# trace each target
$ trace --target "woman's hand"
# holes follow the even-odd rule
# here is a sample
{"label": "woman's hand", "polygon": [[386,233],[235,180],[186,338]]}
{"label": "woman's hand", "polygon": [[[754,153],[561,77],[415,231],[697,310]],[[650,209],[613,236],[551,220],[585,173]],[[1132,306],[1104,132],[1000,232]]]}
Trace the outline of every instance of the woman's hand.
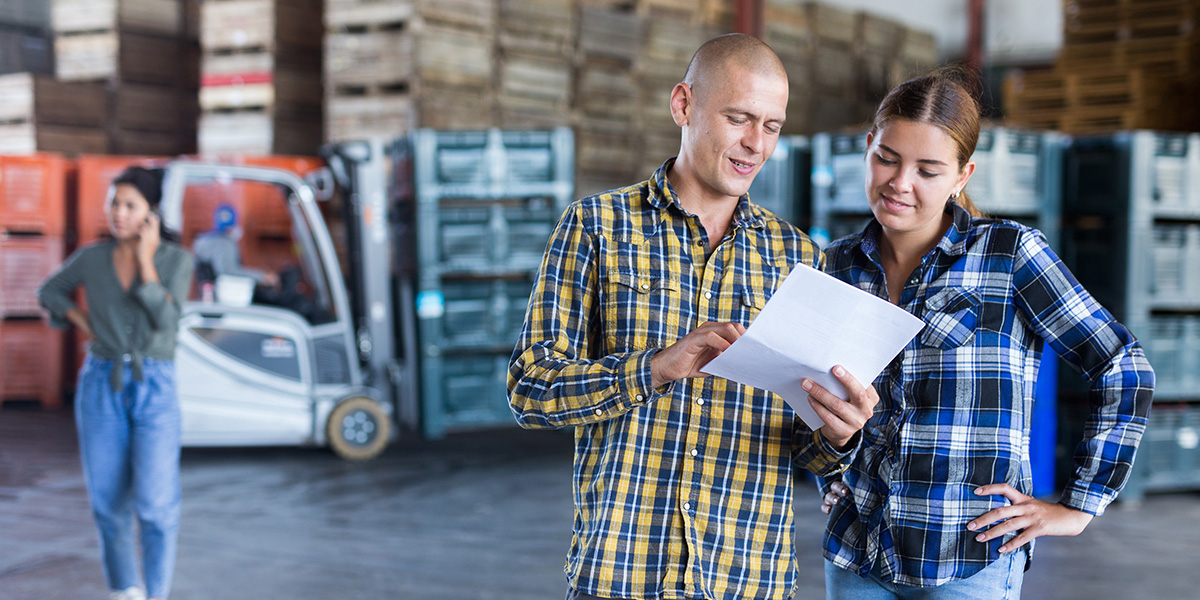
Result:
{"label": "woman's hand", "polygon": [[1019,535],[999,548],[1000,553],[1012,552],[1039,536],[1075,536],[1082,532],[1092,519],[1092,515],[1054,503],[1047,503],[1021,493],[1007,483],[981,486],[974,491],[976,495],[1001,495],[1011,501],[1011,505],[994,509],[969,522],[966,529],[973,531],[986,527],[991,527],[975,537],[976,541],[986,542],[1011,532],[1021,530]]}
{"label": "woman's hand", "polygon": [[153,262],[154,256],[161,242],[160,234],[159,217],[151,211],[139,230],[136,252],[139,271],[143,283],[159,282],[159,277]]}
{"label": "woman's hand", "polygon": [[840,503],[841,500],[849,494],[849,487],[840,481],[835,481],[830,484],[831,490],[824,495],[821,510],[825,514],[829,515],[835,505]]}
{"label": "woman's hand", "polygon": [[139,229],[137,249],[137,256],[140,261],[152,261],[155,253],[160,243],[160,237],[159,218],[155,213],[150,212]]}
{"label": "woman's hand", "polygon": [[872,384],[864,387],[843,367],[839,365],[833,368],[832,373],[845,388],[849,395],[847,399],[840,398],[809,379],[802,380],[802,388],[809,393],[808,398],[810,405],[825,424],[820,429],[823,437],[837,449],[844,451],[849,442],[873,415],[874,408],[879,401],[879,397]]}
{"label": "woman's hand", "polygon": [[85,337],[87,341],[94,341],[95,337],[90,325],[89,318],[87,314],[77,308],[72,308],[65,315],[66,319],[74,325]]}

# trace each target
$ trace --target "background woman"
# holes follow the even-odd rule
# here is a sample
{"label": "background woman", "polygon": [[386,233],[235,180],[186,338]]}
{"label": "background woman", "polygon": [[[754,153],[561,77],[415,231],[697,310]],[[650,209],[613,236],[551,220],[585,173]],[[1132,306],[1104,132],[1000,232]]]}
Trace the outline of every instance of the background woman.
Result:
{"label": "background woman", "polygon": [[[978,103],[950,71],[944,70],[900,84],[880,103],[868,138],[866,191],[874,218],[863,231],[834,242],[826,251],[828,273],[898,305],[927,322],[923,330],[873,384],[882,398],[865,428],[859,453],[824,507],[831,512],[824,541],[828,598],[1017,598],[1035,537],[1046,535],[1076,535],[1107,507],[1127,481],[1152,397],[1153,373],[1136,339],[1085,291],[1048,246],[1041,232],[1011,221],[981,218],[963,191],[976,166],[970,161],[980,130]],[[1076,447],[1074,473],[1056,504],[1029,497],[1032,486],[1028,453],[1033,391],[1043,342],[1081,371],[1089,386],[1090,411],[1084,440]]]}
{"label": "background woman", "polygon": [[[112,599],[167,598],[174,567],[180,503],[179,463],[180,447],[180,415],[175,387],[174,354],[178,324],[193,272],[192,258],[181,246],[165,239],[157,210],[161,197],[161,179],[154,171],[132,166],[115,179],[105,208],[112,237],[77,250],[39,289],[39,299],[56,326],[75,325],[89,340],[88,353],[79,374],[75,400],[75,411],[83,468],[93,514],[99,530],[104,570]],[[144,578],[139,574],[133,517],[137,516]],[[71,299],[78,286],[84,287],[88,310],[84,312]]]}

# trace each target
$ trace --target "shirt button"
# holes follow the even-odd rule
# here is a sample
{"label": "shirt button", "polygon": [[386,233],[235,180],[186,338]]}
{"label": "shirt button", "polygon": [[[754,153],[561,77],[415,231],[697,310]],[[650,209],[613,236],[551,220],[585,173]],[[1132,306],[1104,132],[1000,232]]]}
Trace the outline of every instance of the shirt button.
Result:
{"label": "shirt button", "polygon": [[646,290],[650,288],[650,285],[647,283],[642,283],[640,287],[642,288],[640,289]]}
{"label": "shirt button", "polygon": [[604,412],[600,409],[596,409],[595,412],[595,413],[597,416],[601,416],[603,413]]}
{"label": "shirt button", "polygon": [[702,239],[698,239],[697,241],[697,245],[699,246],[703,246],[705,245],[705,241]]}
{"label": "shirt button", "polygon": [[703,406],[704,403],[704,399],[703,398],[699,398],[698,400],[697,398],[696,404],[700,406]]}
{"label": "shirt button", "polygon": [[635,400],[638,402],[644,401],[642,400],[644,399],[643,395],[639,394],[635,396]]}
{"label": "shirt button", "polygon": [[698,456],[699,452],[698,449],[693,448],[690,452],[691,456],[694,457]]}
{"label": "shirt button", "polygon": [[712,297],[712,293],[710,292],[705,292],[704,297],[706,299],[711,299]]}
{"label": "shirt button", "polygon": [[918,277],[912,277],[914,278],[910,278],[908,283],[911,285],[915,285],[920,282]]}
{"label": "shirt button", "polygon": [[686,511],[690,511],[691,509],[691,507],[690,502],[685,502],[684,506],[683,504],[683,509]]}

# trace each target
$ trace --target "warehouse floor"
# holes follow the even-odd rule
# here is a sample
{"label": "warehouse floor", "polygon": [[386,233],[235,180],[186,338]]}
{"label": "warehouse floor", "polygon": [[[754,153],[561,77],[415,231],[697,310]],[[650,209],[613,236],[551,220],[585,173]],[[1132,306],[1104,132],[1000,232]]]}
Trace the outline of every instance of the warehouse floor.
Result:
{"label": "warehouse floor", "polygon": [[[453,435],[437,442],[400,442],[375,461],[359,464],[344,462],[325,451],[312,449],[187,449],[183,457],[184,510],[174,599],[178,600],[287,598],[296,600],[345,598],[502,599],[561,599],[564,585],[561,568],[571,533],[571,443],[566,433],[523,431],[515,429]],[[47,413],[19,408],[0,409],[0,600],[106,597],[78,459],[71,415],[68,411]],[[1092,600],[1139,598],[1196,598],[1200,593],[1196,548],[1200,548],[1200,493],[1150,494],[1139,506],[1116,505],[1078,538],[1043,538],[1024,590],[1027,599]],[[815,488],[804,483],[797,496],[798,551],[803,599],[824,596],[819,546],[823,521]]]}

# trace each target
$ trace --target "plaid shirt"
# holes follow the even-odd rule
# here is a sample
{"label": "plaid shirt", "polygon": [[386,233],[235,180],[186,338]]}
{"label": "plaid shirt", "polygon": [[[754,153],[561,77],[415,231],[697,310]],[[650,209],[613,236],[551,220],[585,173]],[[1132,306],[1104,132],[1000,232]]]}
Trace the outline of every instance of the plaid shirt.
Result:
{"label": "plaid shirt", "polygon": [[749,324],[795,263],[819,267],[821,253],[801,232],[743,197],[735,210],[729,235],[709,254],[701,220],[683,211],[665,176],[674,162],[669,159],[647,182],[578,200],[564,214],[549,245],[510,367],[508,384],[511,406],[520,425],[529,428],[575,427],[574,501],[576,511],[573,540],[565,568],[570,586],[588,594],[626,598],[786,598],[794,591],[795,565],[792,502],[793,463],[824,474],[843,467],[848,459],[803,424],[778,396],[716,377],[687,379],[651,388],[650,357],[708,320]]}
{"label": "plaid shirt", "polygon": [[[1086,425],[1086,438],[1075,450],[1075,472],[1059,501],[1066,506],[1098,516],[1126,483],[1151,402],[1154,375],[1135,337],[1081,287],[1048,246],[1040,231],[1007,221],[974,218],[952,202],[953,225],[905,283],[898,305],[925,320],[925,328],[874,382],[882,400],[865,428],[857,456],[842,478],[852,492],[831,514],[825,538],[825,556],[837,566],[866,575],[879,557],[885,579],[907,586],[934,586],[971,576],[999,557],[997,547],[1016,536],[1011,534],[985,544],[976,542],[965,526],[972,519],[1009,502],[1003,496],[979,497],[972,492],[980,485],[1005,482],[1030,495],[1029,433],[1034,388],[1042,341],[1083,373],[1090,386],[1091,412]],[[888,296],[879,257],[879,224],[873,220],[863,232],[839,240],[826,249],[827,273],[884,299]]]}

